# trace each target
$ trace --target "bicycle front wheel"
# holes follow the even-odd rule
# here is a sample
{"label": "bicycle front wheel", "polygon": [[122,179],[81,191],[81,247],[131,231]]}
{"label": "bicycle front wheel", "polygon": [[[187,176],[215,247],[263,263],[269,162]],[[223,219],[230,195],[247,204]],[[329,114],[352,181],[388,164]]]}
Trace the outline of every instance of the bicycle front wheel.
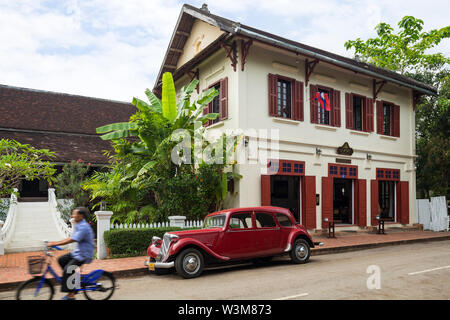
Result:
{"label": "bicycle front wheel", "polygon": [[115,278],[111,273],[104,271],[102,275],[94,282],[96,283],[86,284],[84,287],[83,293],[85,297],[89,300],[107,300],[113,295],[115,288]]}
{"label": "bicycle front wheel", "polygon": [[52,284],[49,279],[45,279],[40,288],[39,287],[42,277],[36,277],[26,281],[21,284],[17,290],[16,297],[17,300],[52,300],[54,293],[54,289]]}

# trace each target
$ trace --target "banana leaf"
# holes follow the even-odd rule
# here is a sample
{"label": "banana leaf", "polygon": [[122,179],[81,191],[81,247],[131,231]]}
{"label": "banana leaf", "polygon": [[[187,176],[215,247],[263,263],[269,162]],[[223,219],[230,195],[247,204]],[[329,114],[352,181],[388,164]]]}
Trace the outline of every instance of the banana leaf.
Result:
{"label": "banana leaf", "polygon": [[163,116],[171,122],[175,120],[177,116],[177,110],[176,95],[175,88],[172,76],[172,74],[168,72],[163,74],[162,89],[162,110]]}

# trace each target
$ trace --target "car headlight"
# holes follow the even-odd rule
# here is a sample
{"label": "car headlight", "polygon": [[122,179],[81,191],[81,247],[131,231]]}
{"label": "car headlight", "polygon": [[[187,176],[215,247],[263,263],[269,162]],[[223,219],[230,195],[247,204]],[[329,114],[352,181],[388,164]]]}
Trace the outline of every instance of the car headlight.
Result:
{"label": "car headlight", "polygon": [[156,242],[161,240],[161,238],[156,236],[153,236],[151,242],[153,244]]}
{"label": "car headlight", "polygon": [[178,237],[180,236],[178,236],[174,234],[168,234],[169,239],[172,241],[180,238]]}

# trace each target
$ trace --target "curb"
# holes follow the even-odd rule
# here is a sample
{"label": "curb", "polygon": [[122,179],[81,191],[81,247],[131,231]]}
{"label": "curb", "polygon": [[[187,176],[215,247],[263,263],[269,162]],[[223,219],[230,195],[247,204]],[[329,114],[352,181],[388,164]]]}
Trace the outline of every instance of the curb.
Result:
{"label": "curb", "polygon": [[[450,236],[444,236],[429,238],[425,238],[402,240],[396,240],[388,242],[374,243],[336,247],[332,248],[314,249],[311,250],[311,256],[315,256],[322,255],[338,253],[349,252],[382,247],[396,245],[409,244],[413,243],[424,242],[441,241],[450,240]],[[116,279],[139,276],[145,275],[149,274],[147,268],[143,267],[144,268],[139,268],[124,270],[118,270],[112,272]],[[15,281],[17,282],[0,283],[0,291],[4,291],[13,290],[17,288],[23,281]],[[52,278],[51,281],[55,281]]]}

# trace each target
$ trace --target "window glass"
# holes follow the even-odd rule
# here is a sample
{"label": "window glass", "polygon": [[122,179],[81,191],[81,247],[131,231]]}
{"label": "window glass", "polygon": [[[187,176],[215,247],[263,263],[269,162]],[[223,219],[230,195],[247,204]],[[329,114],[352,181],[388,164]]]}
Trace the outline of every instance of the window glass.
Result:
{"label": "window glass", "polygon": [[[317,101],[318,111],[318,123],[321,124],[330,124],[330,111],[326,111],[322,106],[319,101]],[[331,100],[330,92],[327,90],[319,88],[318,91],[320,94],[321,98],[325,99],[325,95],[329,96],[328,97],[328,101],[332,101]],[[331,107],[330,105],[330,109],[331,111]]]}
{"label": "window glass", "polygon": [[272,214],[266,213],[256,213],[256,219],[257,227],[265,228],[266,227],[276,227],[276,224]]}
{"label": "window glass", "polygon": [[391,110],[390,105],[386,104],[383,104],[383,134],[386,135],[390,135],[391,119]]}
{"label": "window glass", "polygon": [[353,128],[356,130],[363,130],[362,125],[362,98],[357,96],[353,96]]}
{"label": "window glass", "polygon": [[213,215],[215,216],[210,216],[206,218],[204,224],[204,228],[223,227],[225,223],[225,215]]}
{"label": "window glass", "polygon": [[[220,93],[219,95],[215,96],[212,102],[211,103],[212,105],[211,110],[212,108],[211,113],[219,113],[220,115]],[[216,119],[212,120],[213,125],[215,123],[216,123],[220,121],[220,117],[219,115]],[[217,85],[213,87],[216,89],[219,93],[220,91],[220,84]]]}
{"label": "window glass", "polygon": [[234,214],[230,219],[229,227],[233,229],[241,229],[252,228],[252,224],[251,213],[240,213],[238,214]]}
{"label": "window glass", "polygon": [[277,213],[276,216],[278,221],[281,227],[282,226],[288,227],[292,226],[292,224],[290,220],[287,216],[283,214]]}
{"label": "window glass", "polygon": [[278,79],[277,84],[277,90],[278,94],[277,99],[277,115],[280,117],[287,118],[291,118],[291,82],[286,80]]}

